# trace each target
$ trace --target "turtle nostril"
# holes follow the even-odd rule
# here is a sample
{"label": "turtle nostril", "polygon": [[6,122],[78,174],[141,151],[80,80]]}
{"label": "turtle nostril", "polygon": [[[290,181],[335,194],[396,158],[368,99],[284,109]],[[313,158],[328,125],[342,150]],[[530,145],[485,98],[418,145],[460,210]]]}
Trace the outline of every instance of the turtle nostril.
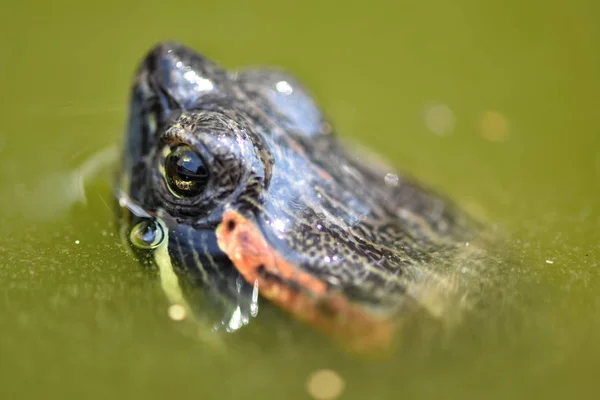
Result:
{"label": "turtle nostril", "polygon": [[236,226],[236,222],[232,219],[228,221],[226,227],[227,225],[227,230],[231,232],[232,231],[234,230]]}

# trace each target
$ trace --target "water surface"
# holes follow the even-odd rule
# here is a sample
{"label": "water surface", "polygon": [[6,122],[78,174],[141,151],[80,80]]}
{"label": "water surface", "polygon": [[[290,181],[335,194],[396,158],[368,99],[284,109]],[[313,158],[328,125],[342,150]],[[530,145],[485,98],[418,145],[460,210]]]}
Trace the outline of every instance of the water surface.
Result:
{"label": "water surface", "polygon": [[[344,399],[447,398],[593,398],[598,388],[596,372],[600,366],[599,230],[600,224],[600,51],[599,7],[592,1],[473,1],[343,2],[304,1],[295,5],[284,2],[207,2],[109,1],[86,3],[60,0],[13,3],[0,17],[1,45],[0,205],[3,233],[0,240],[0,398],[106,398],[151,399],[178,398],[253,399],[310,398],[305,388],[309,374],[324,367],[336,370],[345,382]],[[189,326],[167,319],[167,302],[155,280],[138,265],[120,244],[114,224],[110,169],[102,169],[82,188],[77,169],[97,153],[121,143],[131,77],[137,62],[153,43],[167,39],[181,40],[230,68],[248,65],[279,65],[295,73],[309,86],[341,134],[370,146],[402,168],[452,197],[470,211],[491,221],[506,236],[488,270],[501,283],[484,298],[485,314],[466,320],[455,332],[429,336],[407,330],[406,344],[392,359],[374,362],[349,357],[315,334],[272,309],[262,308],[257,324],[219,344],[201,341]]]}

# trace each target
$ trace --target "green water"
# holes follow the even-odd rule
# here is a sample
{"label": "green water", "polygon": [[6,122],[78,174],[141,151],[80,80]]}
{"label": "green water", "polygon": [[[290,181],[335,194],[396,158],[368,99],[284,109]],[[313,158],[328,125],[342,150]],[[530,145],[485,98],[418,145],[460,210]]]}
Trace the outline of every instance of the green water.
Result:
{"label": "green water", "polygon": [[[336,370],[346,383],[342,399],[519,398],[596,398],[600,365],[600,232],[600,8],[592,1],[419,1],[321,2],[212,2],[120,1],[12,2],[0,14],[0,86],[0,222],[0,398],[111,398],[308,399],[306,380],[313,371],[327,367]],[[275,311],[263,308],[255,326],[227,339],[221,346],[203,342],[184,324],[167,319],[165,295],[119,243],[113,221],[110,170],[102,170],[85,186],[85,201],[72,173],[93,155],[121,141],[132,71],[141,56],[154,42],[178,38],[229,67],[262,64],[284,66],[307,83],[342,135],[364,142],[415,175],[492,221],[505,235],[498,261],[490,262],[490,273],[503,278],[485,300],[487,314],[468,320],[450,335],[414,336],[390,360],[370,361],[349,357],[318,336]]]}

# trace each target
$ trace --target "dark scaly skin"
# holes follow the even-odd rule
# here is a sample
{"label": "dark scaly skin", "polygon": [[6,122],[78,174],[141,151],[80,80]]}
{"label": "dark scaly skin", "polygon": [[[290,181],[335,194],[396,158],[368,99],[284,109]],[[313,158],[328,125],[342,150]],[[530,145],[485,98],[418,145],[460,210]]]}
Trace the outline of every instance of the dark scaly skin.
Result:
{"label": "dark scaly skin", "polygon": [[[332,293],[338,293],[374,315],[389,316],[396,314],[413,296],[410,288],[431,276],[425,273],[439,269],[471,235],[468,221],[449,201],[423,188],[399,173],[397,182],[386,183],[385,175],[394,172],[392,167],[374,163],[343,146],[307,92],[295,79],[279,71],[259,70],[226,71],[202,56],[177,43],[164,43],[155,47],[147,56],[137,72],[132,93],[130,117],[123,158],[121,191],[133,202],[151,215],[159,215],[169,229],[169,252],[187,293],[192,295],[200,286],[221,304],[230,302],[242,307],[242,313],[249,313],[244,301],[251,289],[247,281],[240,285],[240,276],[227,256],[216,243],[215,232],[226,209],[234,209],[256,225],[271,247],[292,265],[324,282]],[[192,198],[178,198],[172,194],[165,183],[163,166],[168,149],[176,143],[184,143],[195,148],[210,168],[210,181],[202,194]],[[142,219],[124,209],[123,227],[129,229]],[[148,251],[132,247],[140,257],[145,257]]]}

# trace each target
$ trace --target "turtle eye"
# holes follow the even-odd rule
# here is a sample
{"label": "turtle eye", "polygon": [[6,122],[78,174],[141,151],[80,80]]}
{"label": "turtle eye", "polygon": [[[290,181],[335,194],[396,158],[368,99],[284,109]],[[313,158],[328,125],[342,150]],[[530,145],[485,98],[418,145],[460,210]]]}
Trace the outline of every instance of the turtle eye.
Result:
{"label": "turtle eye", "polygon": [[189,146],[182,145],[175,148],[166,156],[165,163],[165,178],[168,186],[172,193],[180,197],[192,197],[201,193],[207,185],[209,178],[209,172],[206,164],[201,156]]}

